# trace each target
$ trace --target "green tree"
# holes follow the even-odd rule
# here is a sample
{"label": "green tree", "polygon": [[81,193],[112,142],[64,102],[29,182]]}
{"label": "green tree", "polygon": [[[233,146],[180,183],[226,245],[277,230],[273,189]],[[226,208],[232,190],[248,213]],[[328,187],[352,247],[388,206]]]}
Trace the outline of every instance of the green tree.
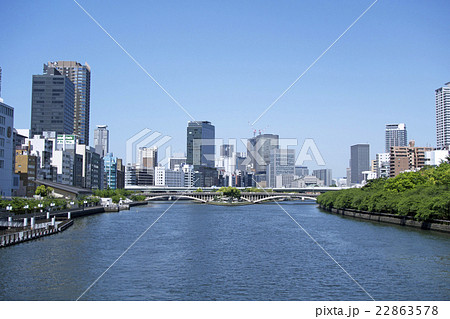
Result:
{"label": "green tree", "polygon": [[54,189],[50,187],[46,187],[45,185],[41,185],[36,188],[35,195],[40,195],[38,196],[46,197],[50,195],[54,190]]}
{"label": "green tree", "polygon": [[238,200],[241,196],[241,191],[238,189],[234,187],[222,187],[217,191],[222,192],[223,195],[234,198],[238,198]]}

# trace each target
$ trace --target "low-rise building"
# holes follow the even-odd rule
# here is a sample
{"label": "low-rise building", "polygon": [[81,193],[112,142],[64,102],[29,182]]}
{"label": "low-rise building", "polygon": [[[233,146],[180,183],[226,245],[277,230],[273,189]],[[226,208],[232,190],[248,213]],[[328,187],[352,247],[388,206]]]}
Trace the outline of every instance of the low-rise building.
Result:
{"label": "low-rise building", "polygon": [[133,164],[127,164],[125,172],[125,187],[130,186],[154,186],[154,168],[141,168],[140,165]]}
{"label": "low-rise building", "polygon": [[155,186],[179,187],[183,187],[184,185],[184,175],[182,171],[180,170],[172,170],[161,166],[157,166],[154,170],[155,172]]}
{"label": "low-rise building", "polygon": [[448,157],[450,156],[448,148],[443,150],[437,150],[429,151],[425,152],[425,165],[432,166],[437,166],[441,164],[443,162],[447,162]]}
{"label": "low-rise building", "polygon": [[390,171],[390,154],[388,153],[378,153],[376,154],[375,165],[375,171],[377,178],[389,177]]}
{"label": "low-rise building", "polygon": [[315,176],[303,176],[305,177],[298,178],[293,180],[290,185],[291,188],[301,188],[319,186],[317,187],[324,186],[323,181],[318,178]]}

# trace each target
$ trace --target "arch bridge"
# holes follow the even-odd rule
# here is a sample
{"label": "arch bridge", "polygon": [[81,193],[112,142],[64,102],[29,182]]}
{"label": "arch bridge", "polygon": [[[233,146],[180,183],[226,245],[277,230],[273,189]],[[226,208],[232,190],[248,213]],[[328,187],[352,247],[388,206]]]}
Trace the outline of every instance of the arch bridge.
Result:
{"label": "arch bridge", "polygon": [[[250,203],[261,203],[265,201],[278,200],[315,200],[319,194],[315,193],[310,194],[292,193],[276,193],[254,192],[242,192],[240,198]],[[166,192],[161,193],[151,193],[143,194],[147,196],[146,201],[159,200],[167,200],[184,199],[193,200],[199,202],[206,203],[212,201],[217,197],[223,194],[219,192]]]}

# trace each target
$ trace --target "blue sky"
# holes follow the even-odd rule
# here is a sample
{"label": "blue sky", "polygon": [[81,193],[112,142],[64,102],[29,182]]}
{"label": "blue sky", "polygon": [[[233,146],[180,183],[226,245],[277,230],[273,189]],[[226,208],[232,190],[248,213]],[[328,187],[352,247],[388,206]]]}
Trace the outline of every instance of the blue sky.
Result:
{"label": "blue sky", "polygon": [[[364,0],[258,1],[133,1],[79,0],[80,4],[127,50],[198,120],[209,120],[214,124],[218,138],[246,138],[254,135],[250,124],[373,2]],[[263,117],[256,123],[255,128],[287,138],[298,138],[300,146],[305,138],[314,139],[334,177],[345,176],[351,144],[370,143],[372,157],[384,150],[384,124],[402,122],[407,125],[409,139],[414,139],[419,146],[436,146],[434,90],[450,80],[448,20],[450,5],[448,1],[379,0],[367,14]],[[91,145],[95,124],[108,124],[111,137],[111,151],[118,156],[125,156],[125,141],[131,136],[145,127],[173,137],[171,145],[174,152],[185,152],[187,116],[72,0],[44,1],[0,1],[0,65],[3,69],[2,96],[7,103],[15,108],[15,128],[30,128],[32,74],[42,74],[42,65],[48,61],[65,60],[87,61],[92,70],[91,95]]]}

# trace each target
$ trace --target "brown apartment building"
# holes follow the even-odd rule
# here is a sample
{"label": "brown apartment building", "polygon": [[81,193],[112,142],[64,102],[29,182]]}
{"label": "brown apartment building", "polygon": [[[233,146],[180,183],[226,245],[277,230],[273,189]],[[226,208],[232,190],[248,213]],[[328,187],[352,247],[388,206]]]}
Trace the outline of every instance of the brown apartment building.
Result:
{"label": "brown apartment building", "polygon": [[396,177],[399,173],[410,170],[417,170],[422,168],[425,164],[425,152],[434,150],[430,147],[415,147],[415,141],[410,141],[408,146],[394,146],[390,148],[390,177]]}
{"label": "brown apartment building", "polygon": [[37,166],[38,161],[36,156],[30,155],[28,149],[16,149],[15,162],[15,173],[19,175],[20,181],[19,188],[16,192],[16,196],[21,196],[32,197],[35,193],[36,187],[35,182],[36,178]]}

